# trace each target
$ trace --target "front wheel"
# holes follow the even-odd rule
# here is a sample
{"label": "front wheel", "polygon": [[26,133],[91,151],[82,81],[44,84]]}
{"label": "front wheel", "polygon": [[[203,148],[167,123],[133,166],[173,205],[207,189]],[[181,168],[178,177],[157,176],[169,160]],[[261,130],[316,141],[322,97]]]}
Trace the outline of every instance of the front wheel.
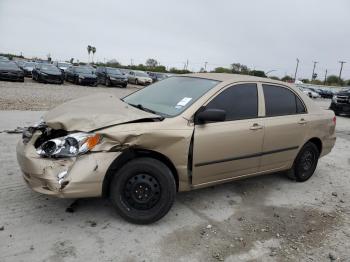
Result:
{"label": "front wheel", "polygon": [[126,163],[114,176],[110,185],[110,198],[113,205],[121,216],[128,221],[137,224],[147,224],[152,223],[160,219],[167,214],[173,204],[176,193],[176,186],[174,178],[169,168],[163,163],[158,160],[150,158],[137,158]]}
{"label": "front wheel", "polygon": [[138,79],[135,79],[135,85],[138,85]]}
{"label": "front wheel", "polygon": [[111,82],[109,78],[106,78],[105,85],[106,87],[110,87],[111,86]]}
{"label": "front wheel", "polygon": [[301,182],[307,181],[314,173],[315,170],[317,166],[318,160],[320,153],[317,147],[314,143],[310,142],[307,142],[300,151],[297,156],[294,163],[293,169],[293,173],[296,181]]}

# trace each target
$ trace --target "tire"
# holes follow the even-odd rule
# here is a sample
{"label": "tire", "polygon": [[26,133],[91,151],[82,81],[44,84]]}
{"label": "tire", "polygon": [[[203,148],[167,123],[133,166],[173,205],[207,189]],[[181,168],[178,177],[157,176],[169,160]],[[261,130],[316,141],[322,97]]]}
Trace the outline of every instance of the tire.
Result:
{"label": "tire", "polygon": [[77,77],[74,82],[76,85],[79,85],[79,78]]}
{"label": "tire", "polygon": [[339,116],[340,115],[339,112],[335,111],[334,112],[336,116]]}
{"label": "tire", "polygon": [[110,87],[111,86],[111,82],[109,78],[106,78],[106,79],[105,83],[106,87]]}
{"label": "tire", "polygon": [[298,154],[294,162],[293,169],[291,172],[293,172],[294,177],[297,182],[302,182],[306,181],[313,175],[315,170],[317,166],[318,160],[320,153],[317,147],[314,143],[310,142],[307,142],[302,148]]}
{"label": "tire", "polygon": [[114,176],[110,185],[110,199],[112,204],[120,215],[122,217],[129,222],[137,224],[149,224],[157,221],[167,214],[173,204],[176,193],[176,186],[174,178],[169,168],[163,163],[158,160],[150,158],[137,158],[126,163]]}
{"label": "tire", "polygon": [[123,84],[122,86],[123,88],[127,88],[127,84]]}
{"label": "tire", "polygon": [[138,85],[138,81],[139,80],[135,79],[135,85]]}

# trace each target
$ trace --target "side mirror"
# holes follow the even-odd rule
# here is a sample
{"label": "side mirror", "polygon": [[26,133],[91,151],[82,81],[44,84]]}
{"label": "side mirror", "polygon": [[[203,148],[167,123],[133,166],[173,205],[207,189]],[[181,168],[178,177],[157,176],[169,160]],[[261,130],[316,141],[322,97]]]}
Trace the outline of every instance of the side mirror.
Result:
{"label": "side mirror", "polygon": [[200,123],[213,122],[217,122],[224,121],[226,117],[226,113],[225,110],[217,109],[205,109],[205,110],[198,113],[197,118],[197,122]]}

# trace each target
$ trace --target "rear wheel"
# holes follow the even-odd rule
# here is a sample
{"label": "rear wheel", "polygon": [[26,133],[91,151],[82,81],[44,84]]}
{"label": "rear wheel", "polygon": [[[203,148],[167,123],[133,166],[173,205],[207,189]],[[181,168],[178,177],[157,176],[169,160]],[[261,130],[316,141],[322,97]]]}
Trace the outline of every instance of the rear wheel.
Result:
{"label": "rear wheel", "polygon": [[296,181],[301,182],[303,182],[307,180],[313,175],[317,165],[320,152],[315,144],[311,142],[307,142],[300,151],[297,156],[294,162],[293,171],[292,171]]}
{"label": "rear wheel", "polygon": [[114,176],[110,185],[110,198],[113,205],[121,216],[128,221],[137,224],[147,224],[152,223],[160,219],[167,214],[173,204],[176,193],[176,186],[174,178],[169,168],[163,163],[155,159],[149,158],[137,158],[126,163]]}

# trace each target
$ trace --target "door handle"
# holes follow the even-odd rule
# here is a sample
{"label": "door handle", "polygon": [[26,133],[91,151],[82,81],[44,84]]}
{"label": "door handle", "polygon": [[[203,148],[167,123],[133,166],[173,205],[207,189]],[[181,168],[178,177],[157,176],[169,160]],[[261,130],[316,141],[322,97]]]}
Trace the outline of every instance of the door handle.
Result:
{"label": "door handle", "polygon": [[308,122],[303,118],[301,118],[298,122],[298,124],[303,125],[304,125]]}
{"label": "door handle", "polygon": [[258,130],[263,128],[263,126],[256,123],[254,123],[250,128],[250,130]]}

